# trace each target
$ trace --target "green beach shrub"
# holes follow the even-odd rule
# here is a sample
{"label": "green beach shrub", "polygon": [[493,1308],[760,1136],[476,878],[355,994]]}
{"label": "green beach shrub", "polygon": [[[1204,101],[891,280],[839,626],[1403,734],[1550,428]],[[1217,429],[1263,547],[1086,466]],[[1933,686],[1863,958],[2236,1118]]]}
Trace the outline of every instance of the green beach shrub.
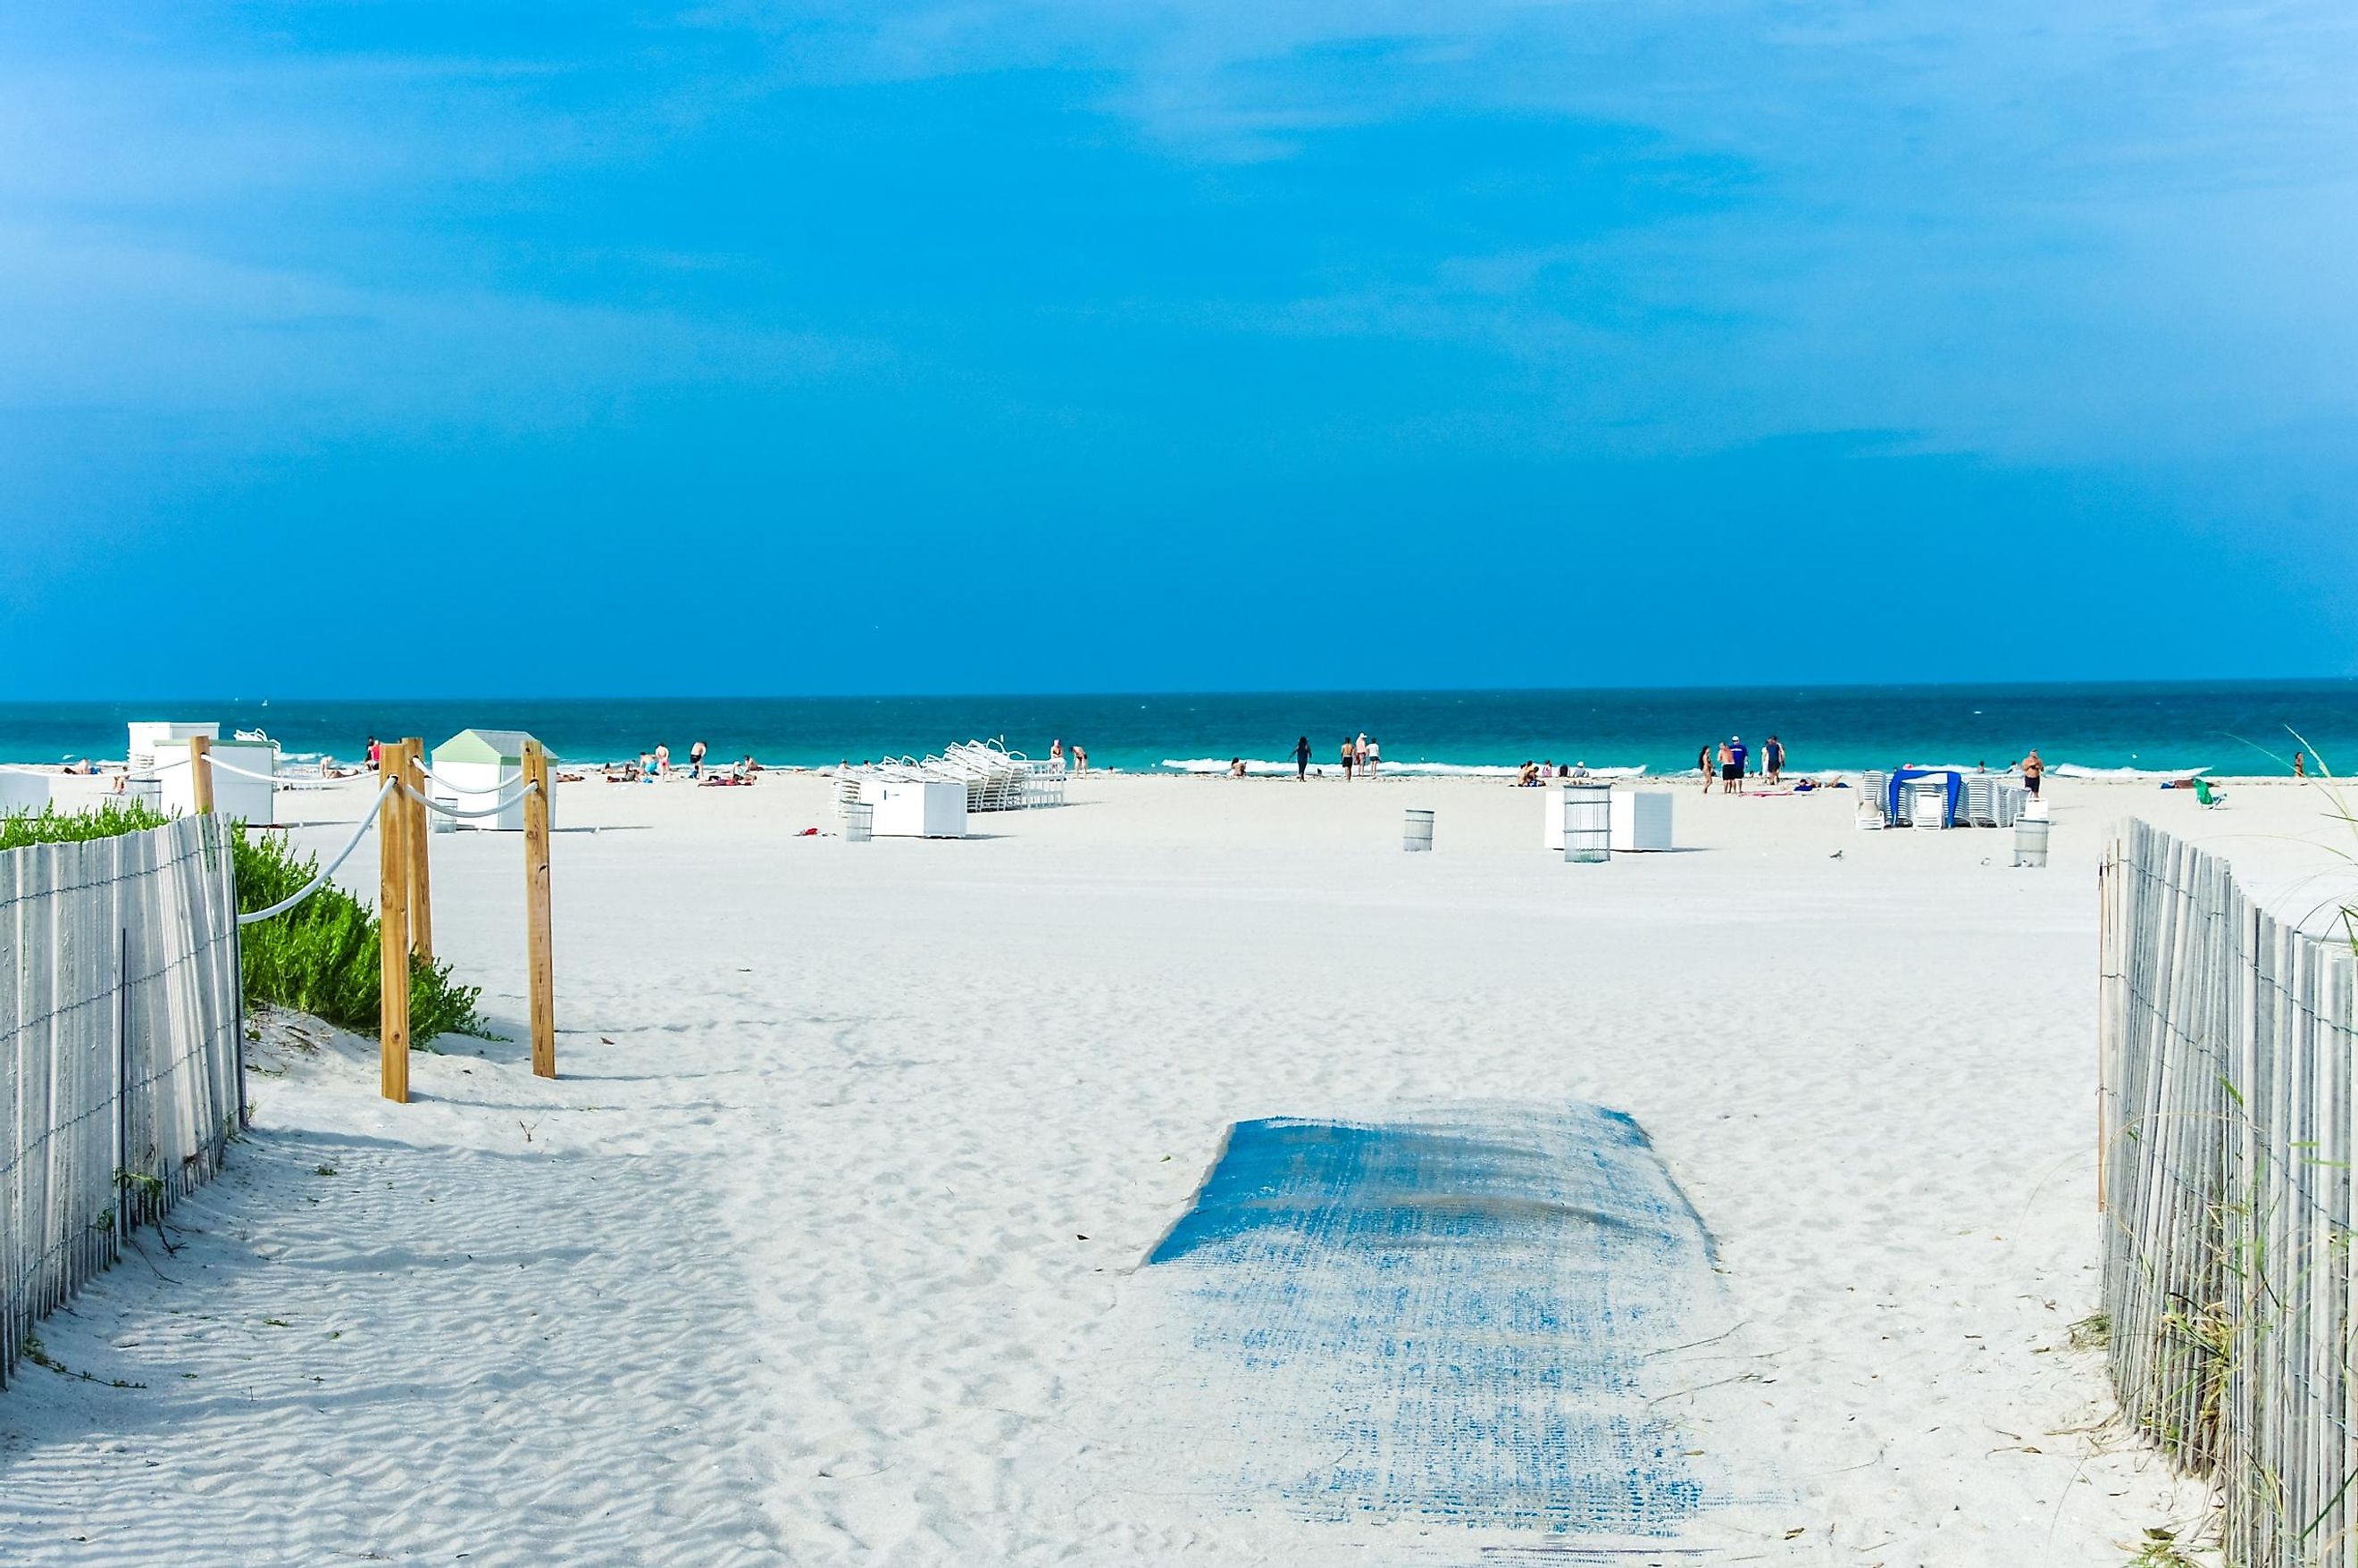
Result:
{"label": "green beach shrub", "polygon": [[[287,914],[243,928],[242,985],[248,1006],[275,1006],[303,1011],[355,1033],[375,1033],[381,1000],[380,927],[373,912],[331,881]],[[250,832],[243,823],[234,823],[233,840],[239,908],[245,913],[265,908],[296,892],[318,873],[317,856],[298,854],[282,837]],[[89,812],[59,813],[51,808],[0,817],[0,851],[38,843],[89,840],[161,827],[169,819],[137,803],[109,803]],[[454,983],[449,963],[431,963],[414,954],[411,962],[412,1041],[422,1044],[442,1033],[485,1035],[488,1029],[476,1009],[481,989]]]}

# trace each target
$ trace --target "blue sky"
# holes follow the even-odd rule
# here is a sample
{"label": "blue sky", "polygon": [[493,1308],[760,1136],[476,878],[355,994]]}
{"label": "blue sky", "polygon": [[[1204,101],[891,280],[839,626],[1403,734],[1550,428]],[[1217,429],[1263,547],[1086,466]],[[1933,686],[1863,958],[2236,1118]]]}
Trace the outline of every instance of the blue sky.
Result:
{"label": "blue sky", "polygon": [[[9,696],[717,693],[1627,684],[2358,673],[2357,143],[2347,131],[2358,15],[2331,5],[1509,4],[893,4],[16,7],[0,16],[0,646]],[[465,630],[480,610],[525,634],[487,657]]]}

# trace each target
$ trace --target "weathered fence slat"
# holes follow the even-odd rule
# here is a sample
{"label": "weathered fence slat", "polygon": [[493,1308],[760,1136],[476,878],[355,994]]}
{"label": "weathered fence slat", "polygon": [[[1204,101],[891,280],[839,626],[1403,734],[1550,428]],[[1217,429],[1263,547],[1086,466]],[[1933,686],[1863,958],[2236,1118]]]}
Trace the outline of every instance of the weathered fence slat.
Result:
{"label": "weathered fence slat", "polygon": [[2224,863],[2133,821],[2107,850],[2101,877],[2099,1081],[2104,1309],[2111,1325],[2110,1370],[2125,1417],[2183,1469],[2212,1478],[2223,1503],[2225,1561],[2241,1568],[2358,1568],[2358,1379],[2353,1378],[2353,1156],[2358,1154],[2353,1056],[2358,1050],[2352,951],[2288,928],[2246,901]]}
{"label": "weathered fence slat", "polygon": [[80,843],[37,845],[0,853],[0,1387],[14,1374],[36,1323],[119,1255],[126,1230],[154,1218],[218,1167],[242,1107],[242,1046],[233,870],[225,827],[208,815],[140,833]]}

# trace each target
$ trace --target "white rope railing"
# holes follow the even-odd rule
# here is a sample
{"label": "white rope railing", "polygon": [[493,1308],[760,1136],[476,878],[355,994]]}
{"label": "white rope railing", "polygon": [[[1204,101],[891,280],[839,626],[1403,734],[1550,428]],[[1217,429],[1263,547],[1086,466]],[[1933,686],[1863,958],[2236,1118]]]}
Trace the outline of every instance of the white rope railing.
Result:
{"label": "white rope railing", "polygon": [[222,760],[218,754],[208,753],[207,762],[211,768],[253,780],[280,784],[288,781],[282,780],[275,773],[258,773]]}
{"label": "white rope railing", "polygon": [[260,922],[287,912],[319,890],[357,847],[381,813],[386,799],[399,785],[397,781],[387,781],[369,810],[360,821],[352,838],[311,880],[292,895],[263,910],[238,915],[238,924],[241,927]]}
{"label": "white rope railing", "polygon": [[332,789],[339,781],[331,779],[306,780],[271,773],[261,773],[224,762],[216,754],[208,754],[209,766],[226,773],[258,782],[272,783],[277,789],[298,792]]}
{"label": "white rope railing", "polygon": [[[430,809],[449,817],[466,819],[487,817],[505,811],[539,788],[535,782],[525,782],[511,795],[489,806],[478,809],[466,809],[444,805],[405,783],[397,784],[407,795]],[[460,793],[474,795],[485,793],[480,790],[468,790]]]}
{"label": "white rope railing", "polygon": [[[457,794],[464,795],[487,793],[480,786],[458,784],[433,772],[422,759],[416,759],[415,763],[418,772],[429,781]],[[551,754],[546,759],[554,767],[566,760]]]}

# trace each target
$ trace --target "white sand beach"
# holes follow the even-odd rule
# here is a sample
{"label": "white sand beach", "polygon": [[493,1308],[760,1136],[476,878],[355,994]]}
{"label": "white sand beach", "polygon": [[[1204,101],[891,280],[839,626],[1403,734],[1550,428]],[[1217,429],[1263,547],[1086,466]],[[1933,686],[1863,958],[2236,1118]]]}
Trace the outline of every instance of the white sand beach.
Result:
{"label": "white sand beach", "polygon": [[[772,773],[755,789],[564,784],[555,867],[561,1078],[535,1080],[521,1042],[446,1038],[415,1062],[413,1105],[378,1099],[373,1043],[271,1025],[254,1077],[254,1123],[226,1172],[39,1331],[44,1353],[0,1406],[0,1560],[14,1563],[777,1563],[1779,1562],[1903,1565],[2118,1563],[2145,1528],[2190,1520],[2203,1502],[2112,1423],[2101,1358],[2071,1333],[2095,1308],[2093,869],[2106,823],[2130,811],[2225,848],[2285,896],[2327,860],[2314,791],[2240,785],[2218,813],[2150,786],[2054,785],[2054,864],[2017,871],[2005,832],[1855,833],[1850,795],[1728,799],[1677,785],[1678,852],[1570,867],[1538,847],[1542,795],[1487,782],[1076,781],[1065,808],[976,817],[968,841],[844,843],[821,777]],[[1233,1123],[1266,1117],[1380,1121],[1587,1105],[1634,1117],[1710,1238],[1711,1266],[1647,1343],[1630,1404],[1667,1422],[1703,1500],[1671,1532],[1640,1542],[1404,1509],[1295,1507],[1248,1475],[1293,1463],[1249,1383],[1198,1360],[1141,1262],[1185,1211]],[[513,835],[434,838],[437,943],[506,1033],[522,1036],[521,849]],[[296,797],[307,846],[341,843],[367,791],[359,781]],[[1434,854],[1401,854],[1399,820],[1410,805],[1438,812]]]}

